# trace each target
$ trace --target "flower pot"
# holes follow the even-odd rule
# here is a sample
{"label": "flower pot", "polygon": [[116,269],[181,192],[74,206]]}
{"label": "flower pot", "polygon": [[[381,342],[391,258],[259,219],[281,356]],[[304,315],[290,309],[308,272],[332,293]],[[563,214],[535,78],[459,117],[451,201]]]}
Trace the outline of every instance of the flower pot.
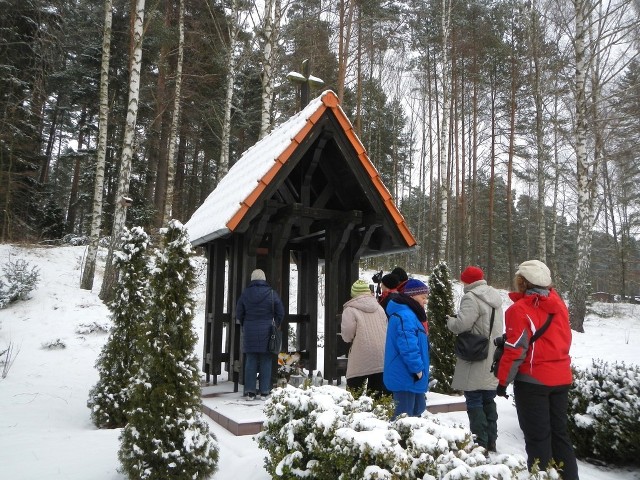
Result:
{"label": "flower pot", "polygon": [[301,375],[291,375],[289,380],[289,384],[295,387],[299,387],[303,385],[304,381],[304,377]]}

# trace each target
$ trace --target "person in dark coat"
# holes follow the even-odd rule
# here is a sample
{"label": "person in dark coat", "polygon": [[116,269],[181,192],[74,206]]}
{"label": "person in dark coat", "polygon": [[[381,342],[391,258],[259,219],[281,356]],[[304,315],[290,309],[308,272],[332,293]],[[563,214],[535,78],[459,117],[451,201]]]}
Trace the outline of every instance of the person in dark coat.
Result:
{"label": "person in dark coat", "polygon": [[[520,264],[515,277],[516,291],[508,294],[513,303],[507,310],[505,316],[506,335],[503,355],[498,368],[497,377],[499,384],[496,391],[499,396],[507,397],[506,387],[513,382],[514,397],[519,424],[523,432],[529,470],[538,462],[540,469],[544,470],[553,458],[557,464],[562,464],[561,471],[562,478],[566,480],[579,480],[578,469],[572,442],[567,430],[568,395],[572,383],[571,358],[569,354],[572,338],[568,310],[561,297],[553,287],[549,267],[539,260],[529,260]],[[534,344],[530,343],[531,337],[549,321],[548,327]]]}
{"label": "person in dark coat", "polygon": [[267,283],[264,271],[257,269],[251,273],[251,282],[243,291],[237,303],[236,310],[236,317],[242,327],[242,349],[245,354],[244,383],[244,392],[248,400],[254,400],[256,396],[256,380],[259,371],[259,386],[261,399],[265,400],[270,392],[271,388],[271,374],[273,359],[273,354],[268,351],[268,345],[272,321],[274,321],[279,329],[284,316],[284,308],[280,297]]}

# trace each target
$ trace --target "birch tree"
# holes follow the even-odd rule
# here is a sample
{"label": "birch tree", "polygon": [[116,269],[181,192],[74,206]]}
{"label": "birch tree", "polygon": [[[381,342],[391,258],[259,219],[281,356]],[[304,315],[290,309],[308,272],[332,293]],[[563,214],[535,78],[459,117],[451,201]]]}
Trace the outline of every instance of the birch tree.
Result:
{"label": "birch tree", "polygon": [[110,54],[112,19],[112,0],[105,0],[104,13],[105,24],[104,22],[101,66],[100,85],[99,123],[97,153],[97,158],[92,211],[90,238],[85,262],[81,280],[81,289],[91,290],[93,285],[96,261],[99,239],[101,230],[102,208],[107,140],[108,121],[109,115],[108,90]]}
{"label": "birch tree", "polygon": [[[574,45],[576,61],[575,83],[576,111],[575,141],[577,188],[577,265],[569,297],[570,321],[572,329],[583,333],[583,324],[586,313],[586,300],[591,288],[587,279],[591,276],[590,267],[595,205],[595,198],[597,193],[599,166],[605,153],[603,130],[611,121],[606,116],[606,103],[610,100],[604,95],[606,85],[612,82],[637,56],[630,33],[637,27],[638,22],[629,0],[609,1],[574,0],[575,19],[576,25]],[[593,142],[586,148],[589,138]]]}
{"label": "birch tree", "polygon": [[232,0],[231,4],[230,21],[228,34],[229,42],[227,57],[227,76],[222,129],[220,161],[218,168],[219,173],[218,178],[222,178],[228,172],[230,155],[231,119],[231,114],[233,102],[233,93],[237,74],[238,58],[237,48],[239,36],[242,30],[246,28],[246,17],[241,13],[239,5],[239,0]]}
{"label": "birch tree", "polygon": [[438,246],[438,261],[445,261],[447,241],[449,184],[447,179],[448,165],[449,139],[449,91],[450,87],[449,82],[450,68],[448,50],[450,21],[451,15],[451,0],[442,0],[442,15],[441,19],[442,37],[441,43],[442,53],[442,77],[441,81],[442,89],[442,120],[440,134],[439,157],[439,191],[440,215],[439,219],[440,229],[439,227],[440,235]]}
{"label": "birch tree", "polygon": [[125,224],[127,208],[130,202],[129,196],[129,187],[132,167],[133,147],[138,108],[138,102],[140,90],[140,80],[142,57],[142,46],[145,0],[136,0],[132,33],[133,47],[131,52],[128,103],[128,107],[124,134],[122,154],[116,197],[114,217],[110,244],[105,267],[103,282],[99,296],[103,301],[111,298],[116,280],[116,272],[113,266],[113,252],[117,248]]}
{"label": "birch tree", "polygon": [[268,134],[271,127],[271,113],[274,90],[274,85],[275,67],[277,60],[277,46],[282,16],[282,4],[281,0],[266,0],[265,3],[262,34],[264,43],[263,47],[262,87],[262,97],[261,124],[259,138],[263,138]]}
{"label": "birch tree", "polygon": [[178,135],[177,133],[180,115],[182,76],[184,57],[184,39],[185,35],[184,30],[184,0],[180,0],[178,26],[179,30],[178,51],[178,56],[176,68],[175,91],[173,114],[170,130],[170,135],[168,153],[167,187],[164,208],[162,225],[167,225],[172,216],[175,170],[176,170],[175,159],[176,150]]}

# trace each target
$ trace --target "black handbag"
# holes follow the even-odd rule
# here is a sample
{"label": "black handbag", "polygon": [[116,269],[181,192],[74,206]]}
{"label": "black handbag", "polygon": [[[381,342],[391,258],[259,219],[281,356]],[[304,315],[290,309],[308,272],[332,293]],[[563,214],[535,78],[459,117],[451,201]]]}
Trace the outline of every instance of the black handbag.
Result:
{"label": "black handbag", "polygon": [[[275,323],[275,319],[272,317],[272,322],[270,330],[268,345],[268,351],[273,354],[277,355],[281,352],[282,342],[282,332]],[[273,294],[273,290],[271,291],[272,307],[272,315],[275,315],[274,303]]]}
{"label": "black handbag", "polygon": [[272,320],[272,325],[271,325],[269,341],[268,346],[268,351],[273,354],[279,354],[281,350],[282,344],[282,333],[280,329],[276,325],[274,320]]}
{"label": "black handbag", "polygon": [[484,360],[488,357],[489,345],[489,339],[493,326],[495,315],[495,308],[492,308],[489,337],[469,332],[465,332],[458,334],[456,338],[454,350],[457,357],[463,360],[472,362]]}

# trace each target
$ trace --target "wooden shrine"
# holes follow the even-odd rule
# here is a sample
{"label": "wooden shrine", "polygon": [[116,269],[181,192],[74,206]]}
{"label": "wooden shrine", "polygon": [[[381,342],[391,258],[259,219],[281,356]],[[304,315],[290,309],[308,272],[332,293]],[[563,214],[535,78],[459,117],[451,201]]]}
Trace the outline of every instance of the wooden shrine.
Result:
{"label": "wooden shrine", "polygon": [[[215,384],[224,364],[235,384],[241,383],[242,357],[239,325],[235,320],[235,305],[254,268],[264,269],[268,283],[281,295],[285,309],[283,332],[289,332],[288,325],[297,325],[296,344],[289,344],[288,334],[283,335],[283,351],[301,352],[305,369],[320,370],[329,382],[339,378],[338,357],[347,351],[339,335],[341,306],[350,298],[350,286],[358,278],[360,258],[403,251],[416,247],[415,240],[359,140],[333,92],[326,91],[285,123],[247,150],[186,224],[193,245],[204,247],[208,259],[203,367],[207,381]],[[324,364],[318,365],[317,355],[319,272],[324,274]],[[292,274],[297,270],[297,284],[291,285]]]}

